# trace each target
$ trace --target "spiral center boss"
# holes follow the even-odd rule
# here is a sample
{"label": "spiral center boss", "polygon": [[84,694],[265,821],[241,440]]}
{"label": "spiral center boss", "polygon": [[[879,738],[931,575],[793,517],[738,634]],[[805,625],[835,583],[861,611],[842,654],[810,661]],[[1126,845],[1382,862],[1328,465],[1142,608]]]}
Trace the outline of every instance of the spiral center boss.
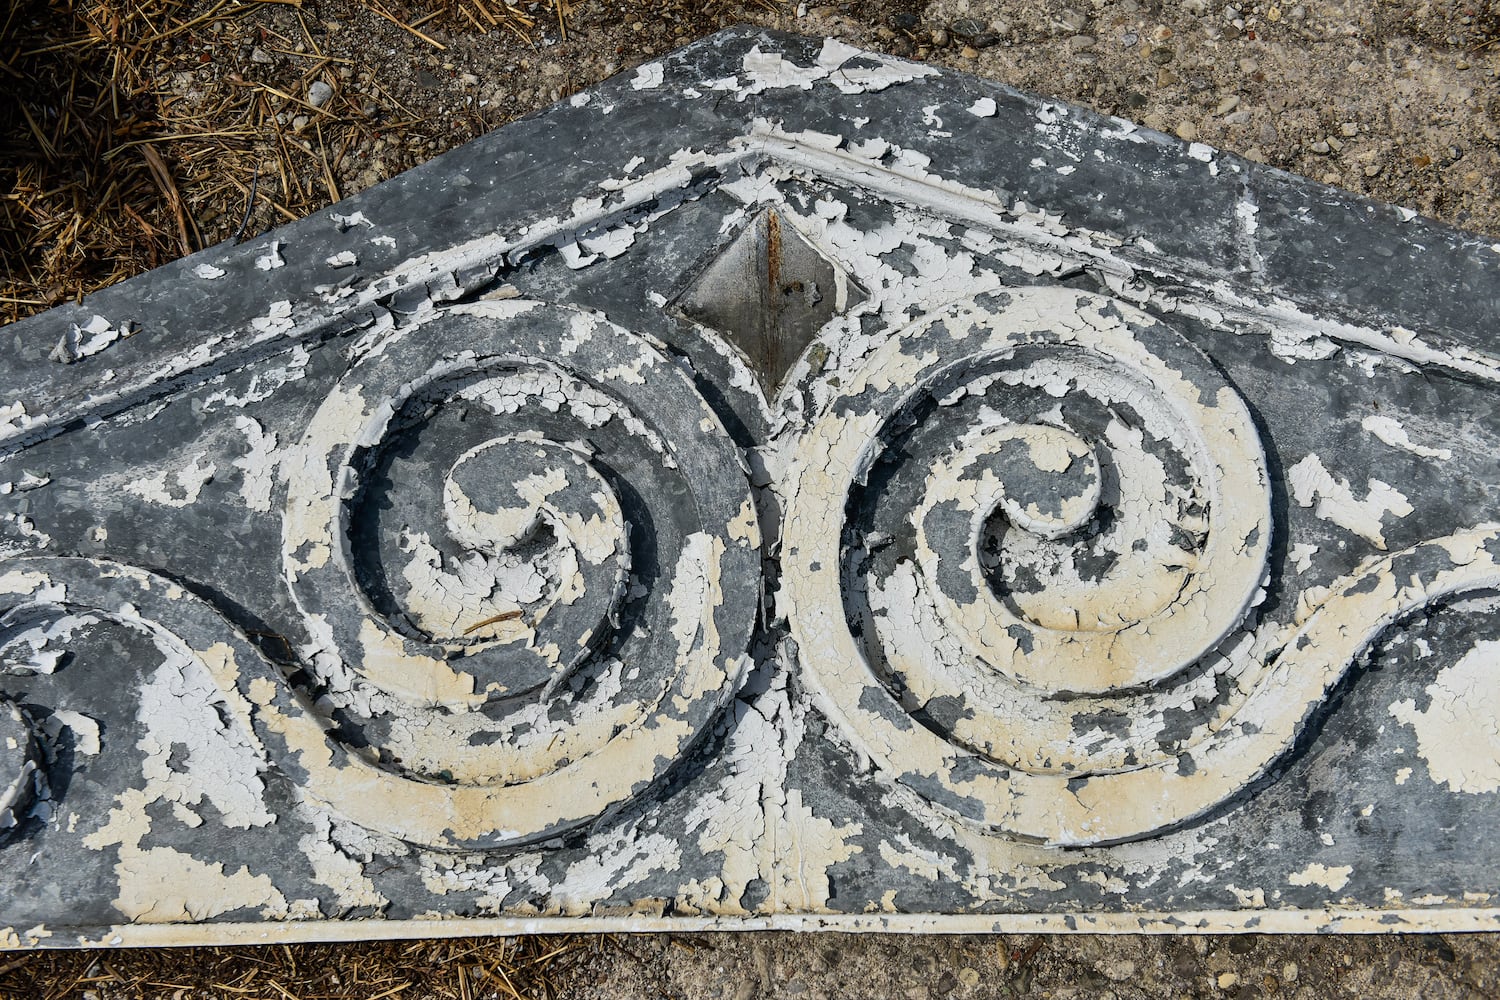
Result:
{"label": "spiral center boss", "polygon": [[[590,463],[587,446],[508,435],[476,446],[460,455],[443,479],[443,513],[448,535],[466,549],[455,565],[458,586],[445,588],[445,600],[411,607],[411,615],[428,633],[448,641],[524,641],[533,633],[538,645],[578,650],[588,649],[595,628],[612,614],[627,584],[630,559],[627,522],[612,487]],[[553,608],[568,608],[565,615],[552,615]]]}

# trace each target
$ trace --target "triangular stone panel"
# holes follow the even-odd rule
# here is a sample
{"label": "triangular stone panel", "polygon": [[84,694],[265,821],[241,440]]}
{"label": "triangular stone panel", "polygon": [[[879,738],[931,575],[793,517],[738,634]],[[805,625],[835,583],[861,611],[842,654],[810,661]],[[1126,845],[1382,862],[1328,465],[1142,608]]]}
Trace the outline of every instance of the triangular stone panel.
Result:
{"label": "triangular stone panel", "polygon": [[1500,245],[1122,121],[840,44],[736,29],[695,44],[274,233],[206,252],[7,328],[0,350],[0,919],[10,947],[286,940],[600,928],[1215,931],[1474,929],[1500,925],[1499,475]]}

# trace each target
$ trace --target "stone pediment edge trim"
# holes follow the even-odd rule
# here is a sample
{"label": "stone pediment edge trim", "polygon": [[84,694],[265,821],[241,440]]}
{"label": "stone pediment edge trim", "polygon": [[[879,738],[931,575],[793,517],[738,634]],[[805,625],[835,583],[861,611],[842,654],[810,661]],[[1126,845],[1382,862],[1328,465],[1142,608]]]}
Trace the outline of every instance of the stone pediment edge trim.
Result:
{"label": "stone pediment edge trim", "polygon": [[[1372,350],[1420,366],[1441,368],[1482,381],[1500,383],[1500,356],[1399,327],[1385,329],[1341,320],[1291,298],[1248,290],[1181,260],[1173,260],[1109,234],[1063,227],[1057,218],[1004,204],[994,193],[966,186],[924,170],[923,157],[900,150],[855,151],[838,135],[785,132],[772,122],[759,118],[721,149],[674,161],[636,178],[614,180],[615,199],[596,199],[567,219],[546,218],[512,235],[488,234],[412,258],[359,286],[317,286],[303,303],[269,302],[269,312],[187,350],[139,363],[135,373],[91,380],[50,412],[27,413],[23,401],[0,400],[0,459],[63,432],[78,420],[111,416],[309,342],[365,329],[375,333],[396,324],[390,306],[396,296],[406,297],[402,312],[438,309],[445,303],[480,293],[508,262],[545,247],[581,254],[580,241],[597,240],[649,205],[671,202],[649,214],[648,223],[703,195],[737,172],[747,175],[768,166],[781,166],[972,225],[1054,262],[1056,269],[1094,268],[1115,293],[1161,312],[1181,314],[1296,343],[1331,341]],[[1185,276],[1200,282],[1203,292],[1174,283]]]}
{"label": "stone pediment edge trim", "polygon": [[158,947],[315,943],[533,934],[598,933],[691,933],[715,931],[822,931],[848,933],[1005,934],[1057,933],[1178,935],[1264,933],[1287,934],[1386,934],[1424,932],[1459,933],[1500,931],[1500,909],[1469,907],[1409,907],[1390,909],[1281,909],[1184,911],[1179,913],[1130,911],[978,914],[839,913],[740,917],[661,916],[634,912],[610,915],[441,919],[382,919],[117,925],[98,929],[50,930],[42,925],[26,929],[0,928],[0,951],[85,947]]}

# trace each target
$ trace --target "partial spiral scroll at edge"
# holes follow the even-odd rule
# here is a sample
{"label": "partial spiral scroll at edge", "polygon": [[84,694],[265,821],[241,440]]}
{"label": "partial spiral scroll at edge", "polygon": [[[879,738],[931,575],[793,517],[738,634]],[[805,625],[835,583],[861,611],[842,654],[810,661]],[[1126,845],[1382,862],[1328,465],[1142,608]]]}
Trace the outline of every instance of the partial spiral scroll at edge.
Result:
{"label": "partial spiral scroll at edge", "polygon": [[[0,609],[27,603],[46,593],[46,603],[82,607],[145,630],[202,665],[221,693],[231,714],[276,766],[295,765],[308,797],[344,818],[373,831],[439,850],[462,850],[520,846],[562,834],[640,792],[697,737],[701,724],[687,711],[713,692],[723,692],[738,679],[719,662],[712,644],[702,643],[647,726],[637,725],[618,734],[608,749],[528,782],[505,786],[464,786],[427,782],[395,774],[341,744],[306,700],[230,621],[173,581],[130,565],[80,557],[17,557],[0,563]],[[719,564],[704,552],[705,598],[719,593]]]}

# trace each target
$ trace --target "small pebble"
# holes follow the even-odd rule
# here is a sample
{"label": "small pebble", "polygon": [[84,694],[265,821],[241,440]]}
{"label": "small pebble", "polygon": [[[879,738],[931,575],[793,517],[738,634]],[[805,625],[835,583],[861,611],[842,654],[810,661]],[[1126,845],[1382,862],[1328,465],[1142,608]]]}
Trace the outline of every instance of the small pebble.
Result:
{"label": "small pebble", "polygon": [[1183,121],[1178,124],[1176,128],[1176,135],[1185,141],[1192,141],[1197,138],[1198,132],[1196,125],[1188,121]]}
{"label": "small pebble", "polygon": [[1259,64],[1257,60],[1250,58],[1246,58],[1239,61],[1239,67],[1242,73],[1248,75],[1252,74],[1259,70]]}
{"label": "small pebble", "polygon": [[1252,161],[1260,163],[1266,163],[1266,158],[1264,152],[1258,147],[1252,147],[1244,153],[1245,158]]}
{"label": "small pebble", "polygon": [[305,128],[309,121],[309,116],[305,115],[297,115],[291,119],[291,125],[294,131],[300,131]]}
{"label": "small pebble", "polygon": [[966,987],[972,987],[978,984],[980,977],[978,971],[971,967],[965,967],[960,970],[958,977],[959,981]]}
{"label": "small pebble", "polygon": [[308,103],[315,108],[323,107],[334,95],[334,89],[328,84],[320,80],[314,82],[308,87],[307,96]]}
{"label": "small pebble", "polygon": [[967,59],[975,59],[979,55],[978,51],[971,46],[966,45],[961,49],[960,54],[961,57]]}
{"label": "small pebble", "polygon": [[915,27],[919,23],[919,19],[917,15],[909,12],[901,12],[892,15],[890,20],[893,27],[902,30],[909,30]]}
{"label": "small pebble", "polygon": [[1297,981],[1299,973],[1299,965],[1295,962],[1288,962],[1283,965],[1281,979],[1288,983]]}
{"label": "small pebble", "polygon": [[1094,48],[1096,41],[1093,37],[1086,35],[1078,35],[1071,37],[1068,41],[1069,47],[1075,51],[1081,51]]}
{"label": "small pebble", "polygon": [[1326,140],[1329,147],[1335,152],[1341,152],[1343,148],[1343,142],[1337,138],[1329,135]]}
{"label": "small pebble", "polygon": [[950,27],[952,32],[962,38],[971,39],[987,31],[987,24],[975,18],[961,18],[951,23]]}
{"label": "small pebble", "polygon": [[1314,153],[1320,155],[1327,155],[1330,151],[1330,147],[1327,141],[1319,140],[1311,144],[1309,148]]}
{"label": "small pebble", "polygon": [[1233,988],[1238,985],[1240,978],[1238,975],[1232,972],[1227,972],[1220,974],[1217,978],[1217,984],[1220,990],[1228,990]]}
{"label": "small pebble", "polygon": [[1239,95],[1229,95],[1220,101],[1213,113],[1215,117],[1226,115],[1233,111],[1238,107],[1240,100]]}
{"label": "small pebble", "polygon": [[252,62],[260,64],[268,64],[272,62],[271,56],[262,49],[257,47],[252,50],[250,57]]}
{"label": "small pebble", "polygon": [[984,49],[995,46],[1001,40],[997,34],[990,32],[983,32],[971,38],[971,45],[977,49]]}
{"label": "small pebble", "polygon": [[1346,138],[1352,138],[1357,136],[1359,131],[1357,124],[1350,122],[1341,123],[1340,130],[1341,135]]}
{"label": "small pebble", "polygon": [[950,42],[950,36],[948,31],[943,28],[937,28],[932,32],[931,37],[932,45],[939,48],[946,47]]}
{"label": "small pebble", "polygon": [[1175,53],[1173,49],[1169,47],[1158,47],[1152,50],[1150,58],[1155,64],[1163,66],[1171,62],[1175,58]]}

